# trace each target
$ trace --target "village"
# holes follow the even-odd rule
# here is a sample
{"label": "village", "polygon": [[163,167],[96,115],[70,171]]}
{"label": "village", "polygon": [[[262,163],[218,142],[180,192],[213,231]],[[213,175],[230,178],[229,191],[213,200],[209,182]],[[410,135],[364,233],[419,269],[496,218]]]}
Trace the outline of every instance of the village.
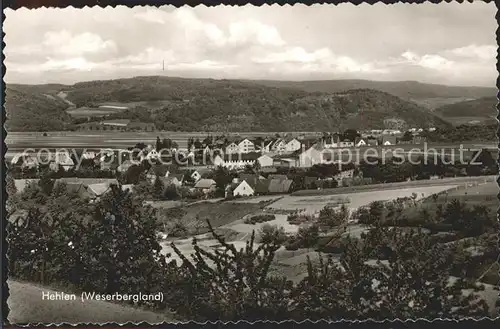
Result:
{"label": "village", "polygon": [[[196,195],[205,198],[215,197],[217,183],[212,177],[215,170],[220,167],[233,172],[235,177],[224,188],[225,193],[216,197],[238,197],[269,194],[289,193],[301,187],[305,189],[327,187],[348,186],[353,184],[354,170],[353,163],[345,163],[339,158],[333,162],[331,151],[340,154],[345,150],[360,149],[379,146],[390,147],[401,145],[420,145],[426,140],[418,135],[423,130],[414,128],[404,133],[398,130],[373,130],[360,133],[354,130],[341,133],[325,133],[321,136],[290,136],[258,137],[253,139],[239,136],[223,136],[216,138],[209,135],[202,141],[198,139],[190,138],[186,149],[180,149],[175,141],[157,138],[156,146],[138,142],[133,149],[75,150],[59,149],[52,152],[26,152],[18,153],[11,159],[9,173],[15,178],[18,191],[22,191],[29,181],[39,179],[44,168],[52,172],[52,176],[68,183],[71,189],[91,199],[97,198],[108,190],[110,185],[122,180],[123,188],[131,188],[139,179],[118,179],[127,176],[131,172],[137,172],[136,167],[142,167],[147,179],[152,185],[158,177],[167,190],[170,186],[186,189],[185,195]],[[338,169],[331,176],[321,178],[316,175],[305,175],[304,183],[299,187],[294,185],[293,175],[285,175],[292,169],[306,173],[317,164],[337,164]]]}

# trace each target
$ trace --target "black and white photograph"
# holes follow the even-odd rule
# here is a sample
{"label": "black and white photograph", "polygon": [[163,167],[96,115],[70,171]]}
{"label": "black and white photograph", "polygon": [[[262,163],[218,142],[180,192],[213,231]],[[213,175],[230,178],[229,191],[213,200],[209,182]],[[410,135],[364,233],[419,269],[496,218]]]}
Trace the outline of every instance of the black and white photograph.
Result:
{"label": "black and white photograph", "polygon": [[4,9],[5,156],[6,220],[9,324],[31,324],[182,323],[188,321],[380,320],[498,318],[500,305],[498,149],[496,3],[475,1],[459,3],[340,4],[241,6],[161,6]]}

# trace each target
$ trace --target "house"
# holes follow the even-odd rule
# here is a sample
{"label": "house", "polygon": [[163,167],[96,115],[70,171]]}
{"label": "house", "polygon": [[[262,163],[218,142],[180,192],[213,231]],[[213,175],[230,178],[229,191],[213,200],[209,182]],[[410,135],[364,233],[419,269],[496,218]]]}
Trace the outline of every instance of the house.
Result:
{"label": "house", "polygon": [[96,158],[97,152],[93,151],[86,150],[82,153],[81,158],[84,159],[91,160]]}
{"label": "house", "polygon": [[316,164],[320,164],[322,161],[322,148],[316,145],[312,147],[301,153],[298,158],[298,166],[301,167],[306,168],[311,167]]}
{"label": "house", "polygon": [[182,185],[184,182],[184,173],[178,173],[174,174],[171,174],[165,177],[171,177],[171,178],[176,180],[177,181],[179,185],[177,186],[182,186]]}
{"label": "house", "polygon": [[413,136],[412,143],[415,144],[420,144],[425,143],[426,139],[425,137],[420,136],[416,135],[418,136]]}
{"label": "house", "polygon": [[270,152],[274,152],[281,153],[286,151],[286,143],[284,139],[282,138],[278,138],[274,140],[270,146]]}
{"label": "house", "polygon": [[253,166],[257,160],[261,155],[255,152],[250,153],[226,154],[222,157],[219,155],[216,156],[214,160],[214,166],[218,167],[219,166],[225,167],[230,169],[234,169],[243,168],[247,166]]}
{"label": "house", "polygon": [[24,209],[17,209],[7,218],[8,224],[8,225],[19,226],[17,227],[22,227],[28,224],[28,221],[29,211]]}
{"label": "house", "polygon": [[383,135],[382,140],[382,144],[383,146],[396,145],[396,137],[391,135]]}
{"label": "house", "polygon": [[275,173],[277,172],[277,168],[273,167],[262,167],[259,171],[264,174]]}
{"label": "house", "polygon": [[21,166],[22,169],[29,169],[38,167],[39,163],[35,155],[34,155],[27,153],[19,153],[15,155],[11,161],[12,166]]}
{"label": "house", "polygon": [[23,192],[27,186],[31,184],[32,183],[36,183],[40,180],[38,179],[15,179],[14,182],[14,184],[16,188],[16,192],[19,194]]}
{"label": "house", "polygon": [[277,174],[270,174],[268,177],[268,179],[273,180],[278,180],[283,181],[281,180],[286,180],[289,178],[285,175]]}
{"label": "house", "polygon": [[268,167],[274,166],[273,165],[273,158],[265,154],[257,158],[257,160],[261,168]]}
{"label": "house", "polygon": [[288,167],[286,168],[296,167],[297,161],[297,159],[289,157],[283,158],[285,157],[276,157],[278,158],[273,158],[273,166],[280,167]]}
{"label": "house", "polygon": [[67,171],[74,167],[74,162],[70,155],[71,154],[67,151],[56,151],[55,153],[51,153],[49,157],[49,168],[52,170],[57,171],[61,167],[66,171]]}
{"label": "house", "polygon": [[345,139],[339,142],[339,147],[342,148],[354,147],[354,143],[353,141],[348,139]]}
{"label": "house", "polygon": [[82,182],[70,182],[68,183],[61,180],[56,180],[54,187],[58,186],[59,184],[64,183],[66,186],[66,190],[68,194],[73,194],[77,195],[82,199],[88,199],[92,198],[92,194],[88,192],[87,186]]}
{"label": "house", "polygon": [[368,144],[367,140],[363,139],[365,138],[358,137],[356,138],[354,143],[356,147],[360,147],[367,146]]}
{"label": "house", "polygon": [[285,145],[285,152],[286,152],[290,153],[301,149],[301,144],[297,139],[293,138],[292,139],[288,141]]}
{"label": "house", "polygon": [[322,146],[325,148],[336,148],[340,146],[340,139],[339,135],[335,133],[336,134],[331,134],[327,136],[323,136],[321,140]]}
{"label": "house", "polygon": [[205,194],[207,194],[211,192],[215,192],[216,188],[216,182],[212,179],[199,179],[194,186],[194,188],[199,190],[203,192]]}
{"label": "house", "polygon": [[271,151],[271,147],[273,144],[275,140],[273,139],[269,140],[264,141],[264,145],[261,150],[262,153],[270,153]]}
{"label": "house", "polygon": [[269,182],[268,189],[268,193],[273,194],[290,193],[292,186],[293,181],[288,179],[283,180],[277,179],[271,179]]}
{"label": "house", "polygon": [[226,154],[232,154],[239,153],[240,151],[239,145],[234,142],[231,142],[226,148]]}
{"label": "house", "polygon": [[[306,150],[318,143],[318,138],[314,137],[310,137],[306,138],[305,137],[300,139],[301,146],[301,150]],[[295,151],[298,152],[299,150]]]}
{"label": "house", "polygon": [[139,156],[140,157],[140,161],[148,160],[148,161],[152,160],[159,159],[160,155],[155,149],[150,149],[152,150],[143,150]]}
{"label": "house", "polygon": [[334,179],[337,180],[339,186],[343,185],[342,184],[342,181],[347,178],[349,179],[353,178],[354,174],[354,169],[349,169],[351,170],[342,171],[334,176]]}
{"label": "house", "polygon": [[244,180],[239,181],[237,179],[230,184],[229,184],[227,188],[226,189],[226,198],[232,196],[250,196],[254,195],[254,189]]}
{"label": "house", "polygon": [[146,177],[153,183],[156,176],[163,177],[168,177],[170,173],[169,168],[169,166],[165,165],[157,164],[153,164],[149,169],[146,174]]}
{"label": "house", "polygon": [[159,178],[163,184],[163,185],[165,188],[170,186],[173,185],[177,187],[179,187],[183,184],[174,176],[171,176],[167,177],[159,177]]}
{"label": "house", "polygon": [[117,167],[117,171],[123,173],[127,171],[130,167],[138,163],[135,162],[130,160],[125,160],[124,162]]}
{"label": "house", "polygon": [[378,140],[373,138],[369,138],[365,141],[367,141],[368,146],[378,146]]}
{"label": "house", "polygon": [[90,199],[95,199],[99,198],[105,194],[110,190],[110,184],[108,183],[98,183],[94,184],[91,184],[87,185],[87,192],[89,196]]}
{"label": "house", "polygon": [[249,140],[245,138],[245,139],[238,143],[239,152],[244,153],[248,153],[253,152],[255,151],[255,147],[254,143]]}

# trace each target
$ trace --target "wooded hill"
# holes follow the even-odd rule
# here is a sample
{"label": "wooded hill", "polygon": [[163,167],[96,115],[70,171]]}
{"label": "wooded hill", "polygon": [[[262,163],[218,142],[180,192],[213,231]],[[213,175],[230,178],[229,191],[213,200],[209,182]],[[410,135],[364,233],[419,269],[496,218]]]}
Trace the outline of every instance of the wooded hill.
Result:
{"label": "wooded hill", "polygon": [[435,113],[441,116],[445,119],[452,120],[462,117],[471,120],[477,120],[483,122],[487,121],[492,122],[496,121],[497,112],[496,107],[499,100],[495,97],[484,97],[478,99],[451,104],[440,107],[435,110]]}
{"label": "wooded hill", "polygon": [[[111,114],[110,119],[127,118],[155,123],[157,130],[205,131],[324,131],[343,130],[348,128],[367,129],[444,126],[449,124],[424,107],[385,92],[369,89],[338,88],[328,92],[288,88],[293,82],[284,82],[281,88],[261,85],[254,82],[234,80],[190,79],[151,76],[111,80],[83,82],[69,86],[59,85],[28,86],[22,85],[10,85],[6,91],[8,120],[6,129],[16,131],[53,130],[72,129],[76,123],[65,111],[68,105],[56,95],[63,90],[67,95],[67,100],[79,107],[95,107],[103,103],[117,103],[122,106],[130,107],[128,111]],[[156,106],[149,106],[152,101]]]}
{"label": "wooded hill", "polygon": [[431,109],[437,108],[444,105],[484,97],[491,97],[497,94],[497,88],[461,86],[451,86],[435,84],[428,84],[415,81],[386,81],[356,80],[353,79],[349,80],[328,80],[306,81],[285,81],[265,80],[247,81],[272,87],[282,87],[299,89],[309,92],[318,92],[333,93],[356,89],[372,89],[385,92],[401,98],[408,101],[411,101]]}

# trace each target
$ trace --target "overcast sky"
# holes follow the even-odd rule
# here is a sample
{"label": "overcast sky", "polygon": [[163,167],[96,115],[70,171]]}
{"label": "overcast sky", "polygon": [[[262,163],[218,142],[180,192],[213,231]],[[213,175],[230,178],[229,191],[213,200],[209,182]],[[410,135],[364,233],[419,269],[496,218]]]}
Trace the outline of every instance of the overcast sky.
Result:
{"label": "overcast sky", "polygon": [[[67,9],[5,10],[6,18],[4,25],[5,38],[6,72],[5,80],[9,83],[72,83],[80,81],[146,75],[162,75],[192,77],[300,80],[356,78],[378,80],[415,80],[423,82],[456,85],[473,85],[494,87],[497,74],[496,67],[495,4],[480,3],[443,3],[438,4],[354,5],[275,6],[213,7],[134,7]],[[166,63],[162,72],[162,61]]]}

